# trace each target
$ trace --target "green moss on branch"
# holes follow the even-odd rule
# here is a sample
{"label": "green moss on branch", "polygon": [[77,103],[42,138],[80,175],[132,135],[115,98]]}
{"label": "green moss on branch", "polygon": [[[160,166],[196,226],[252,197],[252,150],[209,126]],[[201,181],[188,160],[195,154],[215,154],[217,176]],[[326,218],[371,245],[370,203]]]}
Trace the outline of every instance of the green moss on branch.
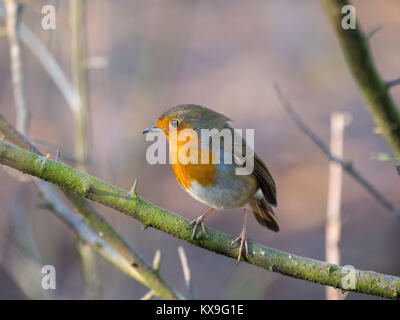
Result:
{"label": "green moss on branch", "polygon": [[349,5],[349,1],[345,0],[321,0],[325,11],[339,40],[339,42],[351,72],[357,83],[367,103],[374,120],[383,136],[391,147],[397,159],[400,160],[400,113],[391,96],[386,82],[381,77],[375,65],[373,57],[370,48],[368,38],[362,30],[358,22],[355,29],[343,29],[341,23],[344,16],[341,10],[345,5]]}
{"label": "green moss on branch", "polygon": [[[0,163],[7,165],[28,174],[35,176],[109,207],[113,208],[139,221],[146,226],[158,229],[190,243],[191,232],[188,228],[188,220],[174,213],[165,210],[143,199],[135,193],[132,193],[107,183],[97,178],[79,171],[60,162],[49,159],[0,141]],[[258,244],[248,239],[249,249],[249,255],[243,259],[249,263],[259,266],[267,270],[280,273],[284,275],[341,289],[394,299],[400,299],[400,277],[381,274],[371,271],[355,270],[355,288],[347,288],[344,282],[345,268],[324,262],[287,253]],[[207,235],[197,235],[193,244],[211,251],[236,259],[239,249],[228,246],[234,237],[207,227]]]}

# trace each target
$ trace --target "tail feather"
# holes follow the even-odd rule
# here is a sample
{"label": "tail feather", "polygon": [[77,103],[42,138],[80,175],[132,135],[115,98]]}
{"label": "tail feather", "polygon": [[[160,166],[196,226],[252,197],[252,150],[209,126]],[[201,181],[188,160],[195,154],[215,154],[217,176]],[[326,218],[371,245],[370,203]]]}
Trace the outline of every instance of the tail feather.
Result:
{"label": "tail feather", "polygon": [[255,217],[258,222],[262,225],[273,231],[277,232],[280,230],[279,227],[278,220],[273,210],[272,206],[268,204],[268,203],[263,196],[255,196],[250,202],[250,206],[253,211]]}

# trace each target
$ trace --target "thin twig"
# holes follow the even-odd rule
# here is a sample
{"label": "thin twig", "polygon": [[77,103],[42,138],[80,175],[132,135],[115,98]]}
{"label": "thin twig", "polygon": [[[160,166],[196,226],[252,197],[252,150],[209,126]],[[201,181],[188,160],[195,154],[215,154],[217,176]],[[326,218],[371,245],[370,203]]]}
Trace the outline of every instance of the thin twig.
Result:
{"label": "thin twig", "polygon": [[147,292],[144,296],[139,299],[141,300],[150,300],[154,295],[154,294],[151,290]]}
{"label": "thin twig", "polygon": [[179,245],[178,250],[178,252],[182,267],[184,278],[189,300],[193,300],[194,295],[193,294],[193,287],[191,278],[191,274],[186,255],[183,247]]}
{"label": "thin twig", "polygon": [[22,66],[21,51],[19,41],[19,36],[20,18],[21,8],[16,0],[5,0],[6,11],[7,17],[6,22],[6,26],[9,45],[12,80],[16,111],[16,126],[19,131],[26,135],[29,129],[30,116],[25,97],[24,89],[25,87]]}
{"label": "thin twig", "polygon": [[[176,299],[181,296],[171,289],[158,274],[154,273],[153,269],[149,264],[144,261],[142,257],[131,248],[125,241],[107,222],[95,209],[87,200],[72,192],[60,187],[61,190],[71,202],[79,213],[83,215],[87,224],[99,234],[101,234],[103,239],[109,243],[124,257],[127,262],[136,269],[136,272],[129,271],[129,275],[133,276],[137,280],[153,290],[154,294],[165,299]],[[0,132],[3,133],[5,139],[23,148],[42,156],[44,155],[25,137],[20,133],[0,114]],[[126,271],[121,268],[125,265],[115,265],[122,270]],[[135,277],[136,273],[140,274],[140,277]]]}
{"label": "thin twig", "polygon": [[277,92],[278,97],[283,107],[293,121],[300,130],[305,134],[321,149],[330,160],[335,162],[341,165],[343,169],[366,189],[370,194],[374,196],[376,200],[380,203],[395,216],[400,219],[400,211],[381,193],[358,171],[351,162],[347,162],[340,158],[332,154],[329,147],[325,144],[321,138],[313,132],[294,110],[289,102],[282,94],[279,87],[275,82],[275,88]]}
{"label": "thin twig", "polygon": [[331,24],[334,31],[335,31],[349,68],[359,88],[367,103],[370,112],[375,122],[383,136],[391,148],[397,160],[400,160],[400,114],[399,109],[389,92],[389,88],[386,83],[382,78],[376,66],[369,42],[358,21],[355,28],[346,29],[342,27],[342,23],[343,16],[342,11],[343,7],[350,4],[348,0],[321,0],[322,5]]}
{"label": "thin twig", "polygon": [[52,185],[36,178],[38,188],[48,204],[48,209],[55,213],[68,225],[81,241],[90,246],[90,247],[104,258],[116,266],[129,275],[143,283],[145,279],[141,273],[130,263],[126,260],[124,256],[120,253],[104,239],[95,232],[94,232],[86,225],[85,221],[79,218],[64,204],[55,191]]}
{"label": "thin twig", "polygon": [[386,82],[386,86],[389,88],[391,88],[392,87],[400,84],[400,78],[399,78],[389,81]]}
{"label": "thin twig", "polygon": [[380,25],[375,25],[377,26],[373,26],[367,29],[365,33],[365,37],[368,39],[372,39],[370,38],[378,31],[382,29],[382,26]]}
{"label": "thin twig", "polygon": [[86,47],[85,38],[86,34],[85,21],[85,6],[86,2],[82,0],[70,0],[70,7],[72,39],[71,41],[72,49],[71,48],[72,55],[71,59],[72,65],[72,73],[73,83],[78,93],[80,102],[77,106],[77,110],[74,114],[76,131],[75,136],[75,155],[78,160],[78,168],[84,171],[88,171],[89,163],[88,157],[89,141],[88,121],[89,121],[88,101],[87,80],[87,73],[85,65],[86,59]]}
{"label": "thin twig", "polygon": [[153,265],[153,270],[157,272],[160,270],[162,258],[162,254],[160,250],[156,250],[153,260],[152,267]]}
{"label": "thin twig", "polygon": [[[340,212],[342,187],[342,166],[336,162],[331,161],[329,167],[329,175],[328,198],[327,204],[325,244],[326,250],[326,262],[340,265],[340,250],[339,246],[341,235],[341,216]],[[350,115],[345,113],[333,113],[331,116],[331,135],[330,150],[336,157],[341,158],[343,157],[343,134],[345,126],[349,123]],[[331,287],[326,287],[326,296],[327,300],[339,300],[343,298],[343,294],[338,290]]]}
{"label": "thin twig", "polygon": [[[72,36],[71,45],[72,43],[71,56],[73,83],[78,93],[80,102],[77,106],[77,111],[73,114],[75,121],[75,156],[78,160],[77,166],[81,171],[89,172],[88,150],[89,144],[89,133],[87,127],[88,120],[87,85],[87,81],[86,70],[84,66],[85,60],[85,37],[86,33],[85,22],[85,10],[86,2],[83,0],[71,0],[70,3],[71,32]],[[88,246],[82,245],[78,241],[77,249],[80,253],[80,258],[88,296],[93,299],[97,299],[101,298],[101,289],[96,261],[92,250]]]}
{"label": "thin twig", "polygon": [[[77,113],[80,102],[78,93],[61,68],[53,56],[35,34],[21,22],[19,26],[19,33],[21,41],[26,45],[52,79],[59,90],[66,100],[73,114]],[[0,6],[0,15],[4,17],[5,13]]]}

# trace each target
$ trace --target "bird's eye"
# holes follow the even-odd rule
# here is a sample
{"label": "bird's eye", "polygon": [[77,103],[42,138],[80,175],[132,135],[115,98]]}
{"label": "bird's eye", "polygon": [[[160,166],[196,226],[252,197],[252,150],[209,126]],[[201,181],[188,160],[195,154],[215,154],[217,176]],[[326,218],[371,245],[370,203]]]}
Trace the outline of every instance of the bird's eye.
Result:
{"label": "bird's eye", "polygon": [[176,128],[178,127],[179,123],[179,121],[177,120],[173,120],[170,122],[173,127]]}

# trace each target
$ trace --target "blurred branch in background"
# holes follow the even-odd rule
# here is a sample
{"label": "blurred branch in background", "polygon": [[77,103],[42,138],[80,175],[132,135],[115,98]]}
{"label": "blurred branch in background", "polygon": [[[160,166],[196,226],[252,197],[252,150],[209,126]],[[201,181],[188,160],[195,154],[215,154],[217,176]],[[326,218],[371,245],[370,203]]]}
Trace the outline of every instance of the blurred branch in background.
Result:
{"label": "blurred branch in background", "polygon": [[71,59],[72,67],[72,75],[73,83],[79,97],[79,102],[74,114],[76,130],[75,137],[75,155],[78,161],[78,169],[89,172],[89,147],[90,143],[89,132],[89,115],[86,62],[86,26],[85,22],[86,8],[86,1],[80,0],[71,0],[70,3],[71,27],[71,33],[72,37],[71,42],[72,46],[71,51],[72,55]]}
{"label": "blurred branch in background", "polygon": [[[12,238],[13,242],[9,245],[10,253],[6,260],[5,266],[8,272],[24,293],[26,297],[31,299],[48,298],[50,295],[40,287],[38,279],[39,279],[42,262],[37,245],[36,239],[32,233],[30,220],[25,218],[24,205],[19,200],[14,202],[13,208],[10,218],[12,222],[11,227]],[[23,6],[14,0],[5,0],[6,18],[6,33],[8,38],[10,57],[10,68],[12,80],[12,85],[15,104],[17,129],[25,135],[29,135],[30,119],[30,114],[26,97],[25,82],[20,44],[20,28]],[[27,267],[28,272],[21,272],[21,266]],[[17,172],[12,172],[11,169],[8,173],[15,177]],[[19,174],[17,178],[21,181],[27,182],[29,180],[23,180]]]}
{"label": "blurred branch in background", "polygon": [[5,0],[6,13],[7,17],[6,22],[6,26],[9,45],[10,53],[10,59],[12,79],[13,88],[16,111],[17,118],[16,119],[16,128],[25,135],[27,135],[29,130],[30,115],[24,94],[25,88],[22,66],[21,52],[19,40],[20,15],[23,7],[15,0]]}
{"label": "blurred branch in background", "polygon": [[392,213],[395,217],[400,218],[400,211],[387,199],[385,195],[379,192],[361,173],[357,170],[352,162],[346,161],[339,157],[333,154],[330,149],[317,134],[315,134],[294,110],[290,103],[283,95],[278,85],[275,82],[275,88],[277,92],[278,97],[283,107],[297,127],[305,134],[326,154],[330,161],[340,164],[343,169],[366,189],[370,194],[374,196],[376,200]]}
{"label": "blurred branch in background", "polygon": [[383,136],[390,146],[397,160],[400,160],[400,114],[398,108],[389,93],[389,89],[394,86],[400,84],[400,79],[386,82],[382,79],[376,67],[369,45],[369,35],[363,32],[358,22],[355,29],[344,29],[342,26],[342,20],[344,16],[341,9],[345,6],[350,4],[348,0],[321,0],[324,9],[335,31],[349,67],[368,105],[374,120]]}
{"label": "blurred branch in background", "polygon": [[[73,114],[77,113],[78,106],[80,102],[78,93],[61,68],[51,53],[47,49],[34,33],[21,22],[20,21],[19,26],[20,40],[26,45],[48,74],[66,100]],[[5,13],[0,6],[0,15],[5,17]]]}
{"label": "blurred branch in background", "polygon": [[[62,163],[25,150],[13,145],[0,141],[0,163],[55,184],[63,188],[126,214],[130,217],[139,220],[146,227],[152,227],[172,235],[180,239],[219,254],[236,259],[239,251],[229,245],[235,237],[206,227],[206,234],[198,234],[192,242],[191,237],[192,232],[189,227],[189,220],[159,207],[152,203],[141,198],[134,188],[129,192]],[[287,253],[258,244],[248,239],[249,247],[249,254],[244,257],[244,261],[261,267],[267,270],[316,283],[342,289],[346,291],[351,291],[394,299],[400,299],[400,277],[353,269],[353,286],[347,284],[348,269],[332,264]]]}
{"label": "blurred branch in background", "polygon": [[187,290],[188,298],[190,300],[194,299],[193,288],[190,269],[188,263],[187,257],[183,247],[179,245],[178,250],[178,252],[182,267],[186,289]]}
{"label": "blurred branch in background", "polygon": [[[71,39],[71,52],[72,74],[73,83],[79,97],[77,106],[73,115],[75,120],[75,156],[77,160],[77,166],[81,171],[89,172],[89,146],[90,142],[88,126],[89,126],[89,117],[87,84],[86,57],[86,1],[80,0],[70,0]],[[87,296],[93,299],[100,299],[102,295],[102,291],[98,274],[99,272],[94,253],[85,243],[78,241],[76,244],[77,250],[79,251],[83,275],[86,285]]]}
{"label": "blurred branch in background", "polygon": [[[98,232],[103,235],[104,239],[117,249],[131,266],[135,272],[128,273],[137,280],[152,289],[155,295],[159,296],[165,299],[174,299],[178,297],[164,282],[156,272],[136,253],[125,242],[86,200],[68,191],[63,190],[64,193],[74,206],[84,217],[89,226]],[[40,62],[53,80],[67,101],[74,115],[78,114],[80,102],[80,98],[78,93],[68,79],[56,61],[37,37],[27,28],[22,23],[18,23],[21,29],[21,38]],[[21,134],[19,134],[0,114],[0,131],[4,134],[5,138],[22,147],[36,153],[41,154],[39,150],[34,146]],[[40,187],[39,180],[34,179],[37,186]],[[4,16],[4,12],[0,9],[0,14]],[[141,277],[135,276],[141,273]],[[54,203],[52,207],[57,207]],[[22,88],[21,93],[23,94]]]}
{"label": "blurred branch in background", "polygon": [[[341,234],[341,216],[340,212],[341,206],[342,178],[342,167],[337,163],[331,160],[329,167],[329,181],[326,220],[326,232],[325,236],[326,242],[326,261],[335,264],[340,264],[340,247],[339,249]],[[331,136],[330,149],[333,155],[339,158],[343,158],[343,136],[345,126],[348,125],[351,120],[350,114],[344,113],[333,113],[331,116]],[[341,300],[344,296],[340,291],[330,287],[326,287],[326,298],[329,300]]]}
{"label": "blurred branch in background", "polygon": [[[72,192],[61,188],[61,190],[71,202],[77,211],[83,215],[87,224],[116,250],[126,261],[131,267],[128,271],[125,267],[125,262],[121,265],[114,263],[115,265],[141,283],[153,290],[154,294],[164,299],[174,299],[178,298],[177,294],[165,283],[158,273],[158,271],[153,269],[149,264],[144,261],[142,257],[131,248],[129,246],[94,208],[88,201]],[[0,114],[0,132],[3,134],[5,139],[19,146],[42,156],[41,152],[33,145],[21,134]],[[38,179],[33,179],[38,188],[41,189],[43,183],[47,185],[46,183]],[[60,203],[51,203],[52,207],[56,208],[60,206],[64,206],[60,199]],[[53,195],[55,193],[53,190],[50,199],[56,199]],[[113,256],[106,260],[114,261]]]}

